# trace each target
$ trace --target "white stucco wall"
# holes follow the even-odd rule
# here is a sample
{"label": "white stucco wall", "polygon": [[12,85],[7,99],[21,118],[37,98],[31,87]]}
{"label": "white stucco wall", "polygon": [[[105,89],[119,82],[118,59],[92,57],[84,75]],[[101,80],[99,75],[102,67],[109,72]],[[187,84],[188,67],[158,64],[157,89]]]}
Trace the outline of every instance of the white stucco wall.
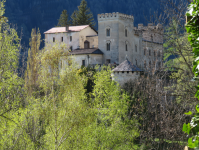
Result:
{"label": "white stucco wall", "polygon": [[[45,34],[45,41],[48,43],[53,44],[53,37],[55,37],[55,41],[61,43],[61,37],[63,37],[63,41],[66,45],[67,43],[68,48],[70,48],[70,46],[73,46],[73,49],[77,49],[79,45],[79,32],[68,32],[66,33],[55,33]],[[70,41],[70,36],[72,36],[72,41]]]}
{"label": "white stucco wall", "polygon": [[86,37],[86,40],[89,41],[90,45],[90,48],[94,48],[92,47],[97,48],[98,48],[98,36],[92,36],[90,37]]}
{"label": "white stucco wall", "polygon": [[[87,37],[85,36],[97,35],[97,34],[92,28],[88,26],[89,27],[87,27],[84,29],[80,31],[79,36],[79,42],[80,48],[84,48],[84,43],[87,39]],[[90,43],[90,48],[92,48],[92,46]]]}

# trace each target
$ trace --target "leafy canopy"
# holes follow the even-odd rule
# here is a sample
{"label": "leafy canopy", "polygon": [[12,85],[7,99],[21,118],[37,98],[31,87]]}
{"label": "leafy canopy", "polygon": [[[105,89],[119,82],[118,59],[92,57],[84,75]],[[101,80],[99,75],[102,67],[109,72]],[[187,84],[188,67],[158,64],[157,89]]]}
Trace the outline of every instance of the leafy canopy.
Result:
{"label": "leafy canopy", "polygon": [[[195,60],[193,62],[193,72],[195,76],[195,80],[198,82],[196,87],[197,91],[195,95],[199,100],[199,84],[198,80],[199,72],[199,33],[199,1],[197,0],[193,0],[193,1],[188,7],[188,12],[186,13],[187,19],[187,21],[186,28],[189,35],[188,34],[188,39],[193,49],[193,52]],[[196,112],[192,118],[191,122],[183,125],[183,131],[186,133],[191,135],[191,136],[188,141],[188,146],[191,148],[198,148],[199,146],[199,104],[197,105],[196,106]],[[192,112],[189,112],[188,115],[192,115]]]}

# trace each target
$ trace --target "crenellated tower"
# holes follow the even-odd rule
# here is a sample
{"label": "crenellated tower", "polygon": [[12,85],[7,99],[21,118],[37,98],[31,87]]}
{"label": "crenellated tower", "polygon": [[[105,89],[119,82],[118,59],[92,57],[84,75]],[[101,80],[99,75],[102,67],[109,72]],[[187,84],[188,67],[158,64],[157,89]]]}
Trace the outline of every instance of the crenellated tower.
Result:
{"label": "crenellated tower", "polygon": [[116,12],[117,13],[112,13],[98,14],[98,44],[99,48],[104,54],[103,59],[103,63],[108,64],[106,63],[119,64],[125,60],[125,56],[127,55],[129,59],[129,60],[133,62],[133,51],[135,51],[135,48],[139,49],[139,37],[135,36],[134,29],[134,18],[132,15],[128,15]]}

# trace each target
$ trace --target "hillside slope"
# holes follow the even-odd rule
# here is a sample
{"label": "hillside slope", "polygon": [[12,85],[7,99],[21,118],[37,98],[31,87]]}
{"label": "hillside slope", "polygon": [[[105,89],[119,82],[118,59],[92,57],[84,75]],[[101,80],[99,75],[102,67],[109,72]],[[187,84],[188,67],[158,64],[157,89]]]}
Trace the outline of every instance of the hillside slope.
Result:
{"label": "hillside slope", "polygon": [[[80,4],[81,0],[7,0],[6,5],[6,16],[9,18],[9,22],[17,26],[18,32],[20,33],[22,28],[23,36],[23,40],[27,46],[30,37],[31,29],[36,27],[40,29],[41,33],[42,33],[50,28],[54,27],[57,23],[60,15],[63,9],[66,9],[70,16],[74,10],[76,10],[78,5]],[[97,14],[103,13],[119,12],[135,16],[135,27],[139,23],[146,23],[145,16],[149,17],[150,11],[153,12],[158,10],[160,6],[157,0],[141,0],[143,1],[137,0],[102,0],[98,1],[94,0],[87,0],[89,8],[93,13],[96,23],[97,21]],[[97,24],[96,27],[97,30]]]}

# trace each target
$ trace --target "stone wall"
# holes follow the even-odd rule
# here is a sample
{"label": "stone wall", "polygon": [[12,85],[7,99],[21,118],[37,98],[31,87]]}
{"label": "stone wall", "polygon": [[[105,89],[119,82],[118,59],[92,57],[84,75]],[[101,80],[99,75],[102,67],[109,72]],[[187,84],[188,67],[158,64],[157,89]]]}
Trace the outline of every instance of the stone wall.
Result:
{"label": "stone wall", "polygon": [[127,81],[138,79],[139,75],[140,77],[140,72],[114,72],[110,75],[112,76],[112,80],[117,81],[120,85],[124,85],[122,84],[129,82]]}
{"label": "stone wall", "polygon": [[[75,55],[71,56],[72,58],[76,63],[79,69],[82,65],[82,60],[85,60],[85,65],[87,68],[88,64],[93,65],[98,65],[96,64],[102,65],[102,56],[104,55],[96,54],[90,54],[86,55],[88,54],[84,54],[80,55]],[[88,57],[89,56],[89,59]]]}
{"label": "stone wall", "polygon": [[[119,64],[125,60],[126,54],[131,62],[133,59],[133,48],[135,47],[134,32],[133,27],[134,29],[134,17],[130,15],[127,15],[123,14],[116,12],[118,13],[113,13],[99,14],[98,17],[98,38],[99,42],[98,46],[100,50],[104,53],[103,62],[104,64],[108,58],[112,64]],[[106,43],[110,43],[110,51],[107,51]],[[106,29],[110,29],[110,36],[107,36],[106,31]],[[127,38],[125,35],[125,30],[127,30]],[[127,43],[127,48],[128,50],[126,52],[126,45]]]}

